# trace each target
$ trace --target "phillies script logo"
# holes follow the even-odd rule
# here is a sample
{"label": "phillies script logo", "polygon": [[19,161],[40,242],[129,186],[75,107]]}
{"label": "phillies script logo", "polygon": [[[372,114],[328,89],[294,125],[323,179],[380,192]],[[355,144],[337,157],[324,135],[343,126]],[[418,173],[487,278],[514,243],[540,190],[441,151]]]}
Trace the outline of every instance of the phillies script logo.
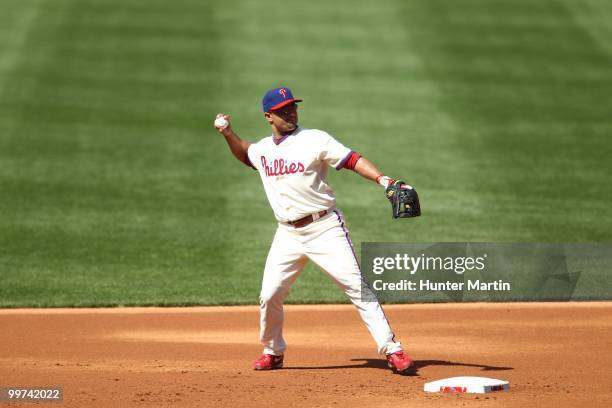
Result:
{"label": "phillies script logo", "polygon": [[276,159],[272,162],[268,163],[265,156],[261,156],[261,161],[264,168],[267,176],[275,176],[291,174],[304,172],[305,168],[303,164],[299,162],[295,163],[289,163],[283,159]]}
{"label": "phillies script logo", "polygon": [[287,91],[283,88],[282,87],[279,91],[279,92],[285,100],[287,97]]}

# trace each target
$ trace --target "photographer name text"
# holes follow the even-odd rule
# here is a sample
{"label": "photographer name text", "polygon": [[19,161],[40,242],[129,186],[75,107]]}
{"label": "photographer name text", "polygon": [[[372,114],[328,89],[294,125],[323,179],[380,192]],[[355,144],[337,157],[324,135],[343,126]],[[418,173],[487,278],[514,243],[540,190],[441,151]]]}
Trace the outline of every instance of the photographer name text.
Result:
{"label": "photographer name text", "polygon": [[375,280],[372,286],[374,290],[379,291],[462,291],[466,289],[469,291],[511,291],[511,284],[502,280],[498,280],[490,282],[479,280],[468,280],[465,282],[453,282],[449,281],[443,282],[438,282],[427,280],[419,280],[418,282],[406,280],[401,280],[397,282],[385,282],[381,280]]}

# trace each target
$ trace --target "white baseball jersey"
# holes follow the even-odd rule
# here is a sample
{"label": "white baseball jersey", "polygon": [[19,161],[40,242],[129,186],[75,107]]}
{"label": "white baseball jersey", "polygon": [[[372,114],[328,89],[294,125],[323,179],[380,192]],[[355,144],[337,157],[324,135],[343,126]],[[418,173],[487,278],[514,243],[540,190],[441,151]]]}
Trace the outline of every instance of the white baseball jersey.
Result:
{"label": "white baseball jersey", "polygon": [[270,204],[277,220],[281,222],[295,221],[308,215],[335,207],[335,196],[333,191],[327,183],[327,173],[329,165],[338,170],[342,168],[352,151],[340,143],[327,133],[323,131],[314,129],[305,129],[298,127],[293,133],[277,140],[270,136],[250,145],[248,151],[248,157],[251,163],[259,172]]}

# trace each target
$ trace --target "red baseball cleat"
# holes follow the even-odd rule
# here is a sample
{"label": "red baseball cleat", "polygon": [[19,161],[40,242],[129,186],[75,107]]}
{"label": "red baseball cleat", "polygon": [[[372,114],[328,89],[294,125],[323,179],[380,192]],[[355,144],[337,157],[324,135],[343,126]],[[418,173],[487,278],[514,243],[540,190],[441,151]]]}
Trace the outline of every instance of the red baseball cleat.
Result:
{"label": "red baseball cleat", "polygon": [[283,367],[283,355],[277,356],[264,353],[254,364],[254,370],[268,370],[279,369]]}
{"label": "red baseball cleat", "polygon": [[403,351],[399,351],[394,353],[386,355],[389,368],[393,369],[396,373],[402,373],[408,370],[413,364],[413,360],[407,355]]}

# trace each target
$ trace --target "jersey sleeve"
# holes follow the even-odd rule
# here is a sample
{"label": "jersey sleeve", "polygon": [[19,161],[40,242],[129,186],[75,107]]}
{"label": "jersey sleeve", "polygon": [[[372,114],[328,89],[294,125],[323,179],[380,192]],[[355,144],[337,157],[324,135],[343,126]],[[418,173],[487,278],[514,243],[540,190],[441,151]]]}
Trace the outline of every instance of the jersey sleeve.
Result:
{"label": "jersey sleeve", "polygon": [[325,132],[321,132],[319,137],[320,139],[320,150],[318,159],[326,162],[337,170],[340,170],[345,165],[346,161],[350,158],[352,151],[339,142],[330,135]]}
{"label": "jersey sleeve", "polygon": [[247,161],[245,164],[255,170],[258,170],[256,166],[258,162],[256,158],[257,156],[257,143],[254,143],[250,144],[247,151],[247,155],[246,159]]}

